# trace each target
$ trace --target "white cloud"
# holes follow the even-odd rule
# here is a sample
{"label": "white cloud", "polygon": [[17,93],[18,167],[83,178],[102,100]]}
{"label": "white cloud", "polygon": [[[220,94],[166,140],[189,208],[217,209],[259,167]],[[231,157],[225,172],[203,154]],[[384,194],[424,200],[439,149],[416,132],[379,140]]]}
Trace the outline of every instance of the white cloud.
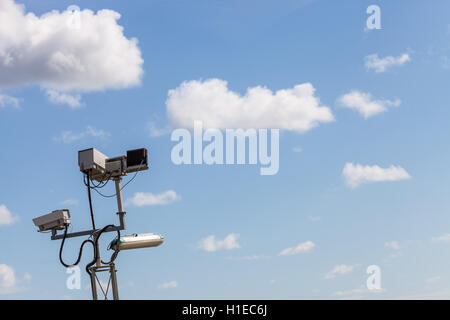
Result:
{"label": "white cloud", "polygon": [[62,94],[69,92],[87,92],[100,90],[125,88],[140,84],[143,71],[142,66],[143,60],[135,38],[128,39],[124,36],[123,29],[117,22],[120,18],[120,14],[111,10],[101,10],[96,13],[90,10],[66,10],[61,12],[54,10],[38,16],[31,12],[26,12],[24,6],[16,3],[12,0],[1,0],[0,8],[0,88],[19,87],[29,85],[37,85],[45,89],[55,90],[60,93],[52,97],[57,101],[77,105],[77,95],[73,99]]}
{"label": "white cloud", "polygon": [[315,244],[311,241],[307,241],[302,243],[301,243],[295,247],[292,247],[284,249],[279,253],[279,255],[284,256],[288,255],[292,255],[309,252],[310,251],[315,247]]}
{"label": "white cloud", "polygon": [[222,240],[216,240],[215,236],[211,235],[205,238],[200,241],[198,247],[203,250],[209,252],[213,252],[223,250],[230,250],[240,248],[240,246],[237,240],[240,236],[237,234],[232,233],[228,235]]}
{"label": "white cloud", "polygon": [[425,281],[426,283],[431,284],[435,283],[441,280],[441,277],[439,276],[435,276],[433,277],[427,278]]}
{"label": "white cloud", "polygon": [[173,190],[169,190],[158,194],[139,192],[135,193],[134,197],[127,200],[127,205],[132,205],[140,207],[144,206],[163,205],[167,205],[172,203],[181,199],[181,197]]}
{"label": "white cloud", "polygon": [[61,202],[60,201],[60,205],[65,205],[70,206],[77,205],[78,203],[78,201],[73,199],[68,199],[66,200],[65,200]]}
{"label": "white cloud", "polygon": [[332,295],[344,300],[349,299],[362,299],[366,296],[370,294],[378,294],[385,293],[388,291],[385,289],[369,290],[369,289],[363,287],[359,288],[350,290],[338,291],[334,292]]}
{"label": "white cloud", "polygon": [[308,216],[308,220],[313,222],[317,222],[321,220],[321,217],[317,216]]}
{"label": "white cloud", "polygon": [[14,287],[16,283],[15,273],[13,268],[5,264],[0,264],[0,286],[1,288],[10,287]]}
{"label": "white cloud", "polygon": [[450,298],[450,292],[449,288],[444,290],[435,292],[421,293],[413,295],[408,296],[404,296],[395,298],[397,300],[449,300]]}
{"label": "white cloud", "polygon": [[293,152],[298,153],[302,152],[302,148],[300,147],[293,147],[292,150]]}
{"label": "white cloud", "polygon": [[358,90],[354,90],[338,98],[338,103],[343,107],[347,108],[352,109],[358,112],[366,119],[380,113],[387,111],[389,107],[398,107],[402,102],[398,99],[393,101],[389,100],[374,100],[371,94],[357,91]]}
{"label": "white cloud", "polygon": [[385,247],[388,248],[395,250],[399,250],[400,248],[400,246],[398,242],[396,241],[390,241],[392,242],[387,242],[385,243]]}
{"label": "white cloud", "polygon": [[26,272],[24,275],[23,280],[27,282],[30,282],[32,279],[32,277],[30,273]]}
{"label": "white cloud", "polygon": [[373,69],[377,73],[381,73],[387,71],[388,68],[395,66],[401,66],[406,63],[411,61],[410,55],[405,53],[397,57],[389,56],[380,59],[378,54],[372,54],[365,57],[365,65],[368,70]]}
{"label": "white cloud", "polygon": [[168,281],[170,282],[165,282],[158,285],[158,289],[169,289],[178,287],[178,282],[176,281]]}
{"label": "white cloud", "polygon": [[5,264],[0,264],[0,294],[12,294],[17,292],[21,290],[17,285],[17,280],[15,274],[15,272],[13,268]]}
{"label": "white cloud", "polygon": [[345,179],[347,185],[352,188],[356,188],[364,183],[374,182],[393,181],[397,181],[401,180],[410,179],[411,177],[407,171],[400,166],[393,166],[393,165],[388,168],[382,168],[376,165],[371,166],[367,165],[365,166],[358,164],[346,163],[342,173]]}
{"label": "white cloud", "polygon": [[441,236],[437,237],[433,237],[432,240],[433,242],[448,243],[450,242],[450,233],[446,233],[448,234],[445,234]]}
{"label": "white cloud", "polygon": [[355,266],[342,264],[343,265],[337,265],[329,272],[324,276],[324,279],[330,279],[334,278],[338,275],[342,275],[350,273],[354,270]]}
{"label": "white cloud", "polygon": [[229,257],[226,259],[233,260],[243,260],[250,261],[255,260],[268,259],[271,257],[267,255],[258,254],[254,254],[252,255],[237,257]]}
{"label": "white cloud", "polygon": [[155,121],[151,121],[148,125],[149,133],[151,137],[160,137],[164,135],[169,134],[171,131],[171,127],[169,126],[162,127],[158,127]]}
{"label": "white cloud", "polygon": [[75,133],[71,131],[66,131],[62,132],[59,136],[55,137],[54,140],[60,142],[67,144],[89,137],[94,138],[98,138],[103,139],[111,135],[103,130],[97,129],[91,126],[87,126],[85,130],[83,132]]}
{"label": "white cloud", "polygon": [[203,81],[192,81],[184,82],[177,88],[169,91],[166,103],[169,118],[174,125],[186,128],[192,128],[195,120],[202,121],[205,128],[214,128],[218,129],[231,128],[240,128],[244,129],[253,128],[276,128],[303,133],[323,123],[334,121],[333,115],[328,107],[320,106],[320,101],[314,94],[316,89],[309,83],[297,85],[290,89],[280,90],[273,92],[267,88],[259,86],[248,89],[244,96],[228,89],[227,82],[219,79],[210,79]]}
{"label": "white cloud", "polygon": [[55,104],[65,104],[71,107],[72,108],[78,108],[82,106],[81,100],[81,96],[80,94],[70,95],[72,94],[62,93],[55,90],[47,89],[46,93],[50,101]]}
{"label": "white cloud", "polygon": [[4,204],[0,205],[0,226],[3,226],[10,225],[17,221],[18,219],[18,217],[13,215]]}
{"label": "white cloud", "polygon": [[8,95],[2,94],[0,94],[0,109],[5,108],[8,106],[11,106],[15,108],[19,108],[20,102],[20,100],[19,99]]}

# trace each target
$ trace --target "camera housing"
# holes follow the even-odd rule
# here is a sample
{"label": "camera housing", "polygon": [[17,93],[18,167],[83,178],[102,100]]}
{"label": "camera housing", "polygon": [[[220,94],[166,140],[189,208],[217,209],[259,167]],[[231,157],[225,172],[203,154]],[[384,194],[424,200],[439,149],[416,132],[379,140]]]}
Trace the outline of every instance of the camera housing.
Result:
{"label": "camera housing", "polygon": [[121,157],[111,158],[106,160],[105,171],[105,175],[109,177],[119,177],[125,174],[123,173],[126,172],[127,164],[127,160],[126,156],[119,156]]}
{"label": "camera housing", "polygon": [[161,245],[165,239],[162,235],[158,235],[151,233],[139,234],[133,233],[135,234],[121,236],[120,239],[114,239],[110,244],[110,248],[114,250],[125,250],[142,248],[151,247],[155,247]]}
{"label": "camera housing", "polygon": [[84,172],[89,171],[91,175],[101,175],[105,173],[106,167],[106,162],[108,157],[103,154],[99,151],[94,148],[86,149],[78,152],[78,162],[80,169],[80,171]]}
{"label": "camera housing", "polygon": [[66,225],[70,224],[70,213],[68,209],[62,209],[60,210],[56,210],[50,213],[33,219],[34,224],[38,227],[40,232],[44,231],[53,230],[60,230],[64,229]]}
{"label": "camera housing", "polygon": [[143,148],[132,150],[127,151],[126,162],[127,160],[127,166],[126,171],[129,173],[138,171],[147,170],[148,168],[148,153],[147,149]]}

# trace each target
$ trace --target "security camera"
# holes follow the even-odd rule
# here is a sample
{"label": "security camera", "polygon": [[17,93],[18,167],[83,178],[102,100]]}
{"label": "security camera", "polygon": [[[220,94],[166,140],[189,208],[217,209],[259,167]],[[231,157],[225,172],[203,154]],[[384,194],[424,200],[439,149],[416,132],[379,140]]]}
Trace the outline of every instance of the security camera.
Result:
{"label": "security camera", "polygon": [[126,162],[127,160],[126,168],[126,172],[129,173],[138,171],[147,170],[148,168],[148,153],[147,149],[143,148],[134,150],[129,150],[127,151]]}
{"label": "security camera", "polygon": [[50,213],[33,219],[34,224],[38,227],[40,232],[50,230],[61,230],[65,228],[65,225],[70,225],[70,213],[68,209],[64,209],[60,210],[56,210]]}
{"label": "security camera", "polygon": [[151,233],[147,233],[145,234],[134,234],[122,236],[118,239],[114,239],[110,244],[110,248],[114,250],[124,250],[142,248],[151,247],[155,247],[161,245],[165,239],[162,235],[158,235]]}
{"label": "security camera", "polygon": [[85,172],[89,171],[91,175],[101,175],[105,173],[106,167],[106,162],[108,157],[103,154],[99,151],[94,148],[86,149],[78,152],[78,162],[81,172]]}

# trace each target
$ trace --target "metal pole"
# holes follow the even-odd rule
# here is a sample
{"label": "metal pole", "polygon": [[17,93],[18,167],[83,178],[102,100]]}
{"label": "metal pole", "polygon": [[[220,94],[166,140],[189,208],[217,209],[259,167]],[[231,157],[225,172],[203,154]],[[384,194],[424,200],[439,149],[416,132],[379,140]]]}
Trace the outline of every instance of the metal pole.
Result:
{"label": "metal pole", "polygon": [[113,299],[115,300],[119,300],[119,296],[118,289],[117,279],[115,265],[113,262],[110,266],[110,272],[111,282],[113,294]]}
{"label": "metal pole", "polygon": [[90,276],[91,284],[92,296],[93,300],[98,300],[98,296],[96,282],[95,272],[95,268],[90,268],[91,273]]}
{"label": "metal pole", "polygon": [[96,264],[97,267],[101,267],[101,258],[99,246],[98,240],[98,236],[96,233],[94,236],[94,243],[96,243],[96,247],[95,249],[97,253],[97,257]]}
{"label": "metal pole", "polygon": [[122,193],[120,185],[120,178],[116,178],[115,181],[116,195],[117,199],[118,213],[120,213],[124,212],[123,209],[122,197]]}

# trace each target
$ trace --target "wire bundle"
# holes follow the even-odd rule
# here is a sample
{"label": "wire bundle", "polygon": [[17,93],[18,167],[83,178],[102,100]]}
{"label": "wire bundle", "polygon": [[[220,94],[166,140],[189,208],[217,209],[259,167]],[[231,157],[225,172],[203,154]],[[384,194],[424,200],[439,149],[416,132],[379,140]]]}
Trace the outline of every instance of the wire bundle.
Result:
{"label": "wire bundle", "polygon": [[[59,258],[62,265],[67,268],[78,265],[81,260],[84,246],[88,243],[92,244],[94,253],[93,260],[86,265],[86,272],[91,276],[90,268],[96,263],[100,256],[98,242],[101,235],[110,227],[116,227],[113,225],[107,225],[98,231],[95,225],[94,215],[92,201],[91,189],[95,191],[100,195],[106,198],[109,198],[117,196],[117,192],[112,195],[103,195],[98,189],[104,188],[111,179],[112,175],[111,173],[108,177],[104,176],[101,181],[96,184],[92,181],[90,171],[84,171],[83,181],[86,187],[87,187],[91,221],[93,230],[94,240],[87,239],[82,242],[77,259],[74,264],[69,265],[64,262],[62,258],[62,253],[68,230],[68,224],[65,224],[64,234],[60,248],[59,254]],[[113,263],[117,257],[119,250],[117,245],[115,250],[108,262],[100,261],[105,265],[109,265]],[[139,171],[137,171],[131,179],[121,187],[119,191],[123,190],[126,186],[134,180]],[[120,239],[120,230],[117,229],[117,239]]]}

